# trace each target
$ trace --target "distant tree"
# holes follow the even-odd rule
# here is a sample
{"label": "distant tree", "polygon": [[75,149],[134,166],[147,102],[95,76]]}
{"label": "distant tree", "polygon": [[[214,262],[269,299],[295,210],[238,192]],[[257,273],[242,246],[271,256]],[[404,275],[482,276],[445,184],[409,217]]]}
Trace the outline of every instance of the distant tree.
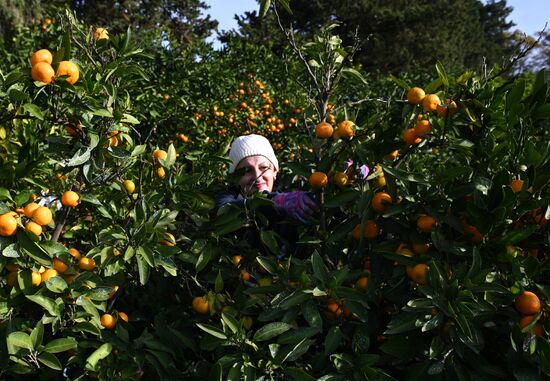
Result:
{"label": "distant tree", "polygon": [[[507,22],[506,19],[514,9],[508,6],[505,0],[497,1],[491,0],[481,7],[479,14],[481,24],[483,28],[483,44],[481,44],[482,52],[487,58],[489,63],[500,63],[503,57],[508,58],[514,54],[515,45],[512,36],[511,28],[516,25],[512,22]],[[469,56],[465,62],[472,63],[476,62],[477,57],[473,56]]]}
{"label": "distant tree", "polygon": [[185,45],[194,40],[203,40],[211,35],[218,25],[217,21],[211,19],[209,15],[203,16],[202,11],[210,7],[201,0],[150,0],[146,1],[132,0],[119,1],[65,0],[53,0],[46,2],[35,0],[26,0],[16,1],[0,0],[0,40],[9,40],[8,36],[13,35],[17,26],[28,25],[35,19],[46,17],[54,17],[61,9],[66,8],[74,10],[80,19],[91,25],[106,27],[111,31],[116,33],[125,31],[129,26],[136,34],[144,34],[152,31],[156,32],[161,31],[165,34],[166,39],[177,45]]}
{"label": "distant tree", "polygon": [[217,27],[219,22],[210,19],[210,15],[203,16],[201,11],[210,8],[205,2],[198,0],[154,0],[142,1],[136,0],[116,1],[112,0],[99,2],[90,0],[74,0],[71,7],[76,11],[78,16],[88,23],[94,25],[106,26],[113,30],[120,32],[131,26],[135,31],[162,30],[170,35],[170,39],[179,44],[187,44],[196,39],[204,39],[210,36]]}
{"label": "distant tree", "polygon": [[515,37],[520,47],[525,48],[530,47],[528,54],[519,61],[517,72],[522,72],[527,71],[533,73],[535,73],[541,70],[545,70],[548,76],[550,72],[550,31],[544,30],[538,33],[537,36],[529,36],[519,30],[515,32]]}
{"label": "distant tree", "polygon": [[40,0],[24,0],[15,2],[8,0],[0,0],[0,40],[9,39],[13,35],[14,26],[28,24],[34,19],[40,18],[43,11]]}
{"label": "distant tree", "polygon": [[[342,23],[339,34],[347,44],[351,44],[356,31],[362,44],[362,50],[355,59],[368,70],[380,70],[384,72],[399,73],[418,67],[430,67],[439,60],[447,67],[458,68],[477,66],[485,61],[490,64],[497,63],[511,51],[508,39],[510,35],[508,31],[514,24],[505,20],[513,9],[506,5],[506,0],[491,1],[486,4],[478,0],[439,0],[435,1],[421,0],[413,2],[402,0],[346,0],[338,1],[304,0],[293,0],[290,5],[294,14],[290,15],[280,9],[280,14],[283,26],[287,26],[291,24],[297,35],[303,38],[311,38],[323,25],[336,20]],[[263,44],[270,42],[276,50],[285,44],[282,34],[278,31],[274,13],[270,12],[264,19],[260,19],[256,12],[248,12],[242,17],[238,18],[239,30],[225,33],[222,38],[226,41],[231,37],[239,36],[254,43]]]}

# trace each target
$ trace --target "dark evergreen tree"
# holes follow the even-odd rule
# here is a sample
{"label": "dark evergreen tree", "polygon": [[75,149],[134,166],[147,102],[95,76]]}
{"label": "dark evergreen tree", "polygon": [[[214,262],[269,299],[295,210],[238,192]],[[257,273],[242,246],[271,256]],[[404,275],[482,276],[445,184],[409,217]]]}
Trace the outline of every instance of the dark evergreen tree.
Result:
{"label": "dark evergreen tree", "polygon": [[31,24],[33,20],[41,18],[52,18],[65,8],[72,9],[80,19],[91,25],[105,27],[115,33],[125,32],[129,26],[135,34],[161,31],[165,33],[165,38],[178,45],[184,45],[196,39],[203,40],[211,35],[218,25],[217,21],[203,15],[203,11],[209,8],[207,4],[199,0],[148,0],[144,1],[134,0],[125,0],[121,1],[109,0],[100,1],[90,0],[53,0],[46,2],[35,0],[26,0],[14,1],[0,0],[0,40],[8,40],[18,26]]}
{"label": "dark evergreen tree", "polygon": [[[335,21],[341,22],[339,34],[347,44],[351,44],[356,32],[362,46],[361,52],[355,58],[365,69],[394,73],[404,72],[414,68],[432,67],[435,62],[440,61],[447,67],[455,69],[478,66],[484,62],[489,64],[498,63],[507,55],[511,53],[511,47],[507,38],[511,35],[508,31],[514,24],[505,20],[513,9],[506,5],[506,0],[492,1],[486,4],[478,0],[438,0],[434,1],[422,0],[414,2],[402,0],[344,0],[340,1],[304,0],[293,0],[290,5],[294,14],[290,15],[280,8],[279,13],[283,26],[292,26],[298,36],[309,39],[325,24]],[[276,50],[287,44],[278,28],[274,14],[270,12],[264,19],[260,19],[256,12],[249,12],[238,19],[240,30],[224,33],[224,42],[233,37],[239,37],[260,45],[270,40]]]}

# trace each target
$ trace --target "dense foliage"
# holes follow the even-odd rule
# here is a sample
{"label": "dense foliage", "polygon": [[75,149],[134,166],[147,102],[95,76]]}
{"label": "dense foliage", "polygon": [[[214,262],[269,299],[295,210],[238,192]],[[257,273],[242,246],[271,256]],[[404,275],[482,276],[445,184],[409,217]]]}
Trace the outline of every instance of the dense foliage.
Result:
{"label": "dense foliage", "polygon": [[[339,38],[335,24],[319,30],[307,43],[290,43],[276,55],[269,48],[234,39],[223,52],[214,52],[200,42],[185,49],[168,49],[160,30],[134,38],[131,30],[106,36],[68,11],[43,28],[41,24],[20,25],[14,39],[0,46],[6,58],[0,64],[0,327],[0,379],[141,379],[352,380],[489,379],[542,380],[550,376],[550,233],[550,198],[549,89],[543,73],[504,78],[500,67],[456,73],[437,62],[430,73],[378,77],[355,66],[358,52]],[[288,220],[299,236],[291,254],[282,255],[285,239],[268,228],[260,207],[272,204],[263,194],[252,195],[246,211],[230,206],[214,209],[214,196],[235,179],[226,176],[228,145],[235,136],[252,132],[270,137],[282,167],[278,185],[284,190],[301,189],[313,192],[320,208],[308,225]],[[47,53],[29,58],[40,49],[50,49],[52,73],[73,61],[80,76],[58,74],[51,80]],[[255,229],[261,240],[258,248],[241,239],[244,228]],[[325,120],[336,129],[328,139],[317,137],[316,126]],[[49,83],[36,80],[41,66]]]}

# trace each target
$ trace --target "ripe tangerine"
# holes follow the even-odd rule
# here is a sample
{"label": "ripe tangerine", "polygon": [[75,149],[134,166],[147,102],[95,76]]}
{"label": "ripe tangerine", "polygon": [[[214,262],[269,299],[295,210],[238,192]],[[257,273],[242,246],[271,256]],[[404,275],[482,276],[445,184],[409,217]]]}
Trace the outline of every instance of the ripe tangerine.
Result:
{"label": "ripe tangerine", "polygon": [[163,150],[159,149],[158,149],[153,152],[153,157],[158,160],[161,159],[161,160],[165,160],[167,157],[167,152]]}
{"label": "ripe tangerine", "polygon": [[29,232],[37,236],[40,236],[42,233],[42,226],[33,221],[28,221],[25,226],[25,231]]}
{"label": "ripe tangerine", "polygon": [[423,216],[419,216],[416,222],[417,226],[420,231],[425,232],[427,233],[432,231],[434,226],[436,225],[436,221],[434,217],[427,215],[421,215]]}
{"label": "ripe tangerine", "polygon": [[354,136],[355,133],[353,128],[355,124],[351,121],[349,120],[345,120],[341,122],[340,122],[337,127],[338,135],[339,138],[348,139]]}
{"label": "ripe tangerine", "polygon": [[41,275],[42,282],[44,282],[48,280],[53,277],[57,276],[58,274],[57,270],[50,268],[49,268],[42,272]]}
{"label": "ripe tangerine", "polygon": [[208,314],[209,312],[209,304],[207,299],[206,296],[196,296],[192,301],[192,307],[197,313],[202,314]]}
{"label": "ripe tangerine", "polygon": [[534,315],[539,313],[541,309],[541,305],[540,300],[537,295],[530,291],[525,291],[516,298],[514,303],[516,308],[523,316],[530,315]]}
{"label": "ripe tangerine", "polygon": [[407,101],[412,104],[421,104],[425,96],[425,92],[422,88],[418,87],[413,87],[408,90],[407,95]]}
{"label": "ripe tangerine", "polygon": [[36,81],[42,82],[46,84],[49,84],[53,82],[55,76],[55,72],[53,68],[49,63],[43,62],[39,62],[32,67],[31,72],[32,79]]}
{"label": "ripe tangerine", "polygon": [[116,325],[117,320],[113,315],[106,313],[101,316],[100,321],[102,326],[107,329],[113,329]]}
{"label": "ripe tangerine", "polygon": [[32,54],[31,59],[31,66],[33,66],[40,62],[44,62],[50,65],[52,65],[51,64],[53,60],[53,56],[51,52],[49,50],[45,49],[40,49]]}
{"label": "ripe tangerine", "polygon": [[426,272],[429,268],[428,264],[420,263],[412,267],[407,268],[407,273],[410,278],[416,283],[421,285],[425,285],[427,283],[426,280],[425,276]]}
{"label": "ripe tangerine", "polygon": [[437,111],[437,106],[441,104],[441,101],[439,97],[435,94],[427,94],[422,101],[422,105],[425,112]]}
{"label": "ripe tangerine", "polygon": [[0,236],[11,236],[15,234],[17,230],[18,224],[16,218],[10,213],[6,213],[2,215],[0,215]]}
{"label": "ripe tangerine", "polygon": [[316,137],[320,139],[327,139],[331,137],[334,131],[334,130],[333,126],[329,123],[324,121],[316,125],[315,129]]}
{"label": "ripe tangerine", "polygon": [[79,70],[77,66],[73,62],[69,61],[61,61],[59,64],[56,74],[56,76],[60,77],[61,76],[67,76],[66,80],[67,80],[68,83],[73,84],[77,82],[79,78]]}
{"label": "ripe tangerine", "polygon": [[390,205],[393,201],[391,197],[388,193],[384,192],[379,192],[375,194],[374,195],[371,202],[371,204],[372,208],[377,212],[382,213],[386,211],[389,203]]}
{"label": "ripe tangerine", "polygon": [[81,257],[79,260],[79,268],[83,270],[85,270],[92,271],[96,266],[95,260],[93,258]]}
{"label": "ripe tangerine", "polygon": [[325,187],[328,183],[328,179],[327,175],[323,172],[318,171],[313,173],[312,173],[309,178],[309,182],[312,187],[315,188],[321,188]]}
{"label": "ripe tangerine", "polygon": [[338,172],[334,174],[333,179],[334,183],[338,186],[341,187],[343,187],[347,185],[349,181],[348,175],[342,172]]}
{"label": "ripe tangerine", "polygon": [[57,272],[62,274],[68,270],[69,266],[59,258],[54,258],[53,261],[53,267]]}
{"label": "ripe tangerine", "polygon": [[34,212],[40,205],[34,202],[32,202],[25,205],[25,207],[23,209],[24,215],[28,218],[32,218],[32,216]]}
{"label": "ripe tangerine", "polygon": [[356,288],[360,289],[361,290],[366,290],[368,286],[368,277],[366,276],[361,276],[356,282]]}
{"label": "ripe tangerine", "polygon": [[44,206],[39,206],[34,212],[32,215],[32,219],[38,224],[43,226],[47,225],[51,222],[53,217],[50,209]]}
{"label": "ripe tangerine", "polygon": [[63,205],[67,207],[76,207],[80,202],[80,198],[79,194],[73,191],[70,190],[65,192],[62,196],[61,201],[62,205]]}

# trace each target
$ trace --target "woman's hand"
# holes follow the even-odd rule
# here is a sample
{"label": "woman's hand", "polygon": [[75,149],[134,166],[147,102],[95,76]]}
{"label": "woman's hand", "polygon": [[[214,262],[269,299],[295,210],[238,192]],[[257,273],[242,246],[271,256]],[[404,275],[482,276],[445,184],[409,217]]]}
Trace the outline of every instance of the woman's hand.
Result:
{"label": "woman's hand", "polygon": [[317,208],[317,204],[309,193],[304,191],[296,191],[292,192],[280,193],[274,196],[273,199],[276,209],[285,213],[289,216],[305,224],[307,223],[307,219],[309,219]]}

